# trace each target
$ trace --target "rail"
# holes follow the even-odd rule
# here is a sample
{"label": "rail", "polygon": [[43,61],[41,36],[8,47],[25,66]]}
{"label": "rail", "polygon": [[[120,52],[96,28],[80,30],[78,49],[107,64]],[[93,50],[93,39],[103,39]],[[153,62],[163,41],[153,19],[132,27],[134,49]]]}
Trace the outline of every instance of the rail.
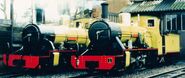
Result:
{"label": "rail", "polygon": [[164,72],[157,74],[147,77],[148,78],[165,78],[163,77],[168,78],[174,78],[181,77],[179,76],[185,75],[185,67],[181,67],[170,71]]}

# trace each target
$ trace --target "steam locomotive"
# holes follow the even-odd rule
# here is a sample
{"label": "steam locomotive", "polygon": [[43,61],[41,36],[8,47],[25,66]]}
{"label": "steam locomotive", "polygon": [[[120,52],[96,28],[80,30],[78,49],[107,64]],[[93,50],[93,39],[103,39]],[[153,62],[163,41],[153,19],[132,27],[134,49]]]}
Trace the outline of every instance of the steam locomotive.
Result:
{"label": "steam locomotive", "polygon": [[[89,18],[91,17],[86,18],[82,17],[84,18],[75,18],[74,21],[73,19],[69,25],[68,23],[69,20],[63,20],[64,24],[65,23],[67,22],[67,27],[66,25],[58,26],[59,25],[44,24],[39,25],[33,24],[29,24],[23,29],[22,34],[22,47],[18,50],[16,52],[8,53],[3,54],[3,62],[6,66],[13,67],[18,67],[32,69],[42,68],[46,68],[45,66],[51,66],[53,67],[66,65],[66,66],[70,67],[70,59],[71,55],[78,55],[82,52],[86,50],[88,43],[89,45],[88,30],[89,24],[93,21],[97,19],[95,18]],[[39,8],[38,11],[37,18],[38,24],[43,23],[45,19],[40,19],[44,17],[41,10]],[[88,14],[92,11],[90,11],[86,13]],[[72,22],[75,25],[71,25]]]}
{"label": "steam locomotive", "polygon": [[72,54],[76,54],[77,51],[82,51],[85,49],[89,42],[87,34],[87,30],[83,28],[71,28],[63,26],[59,26],[41,25],[40,26],[33,24],[29,24],[23,29],[22,34],[22,47],[18,50],[17,51],[10,54],[7,53],[3,55],[3,61],[5,65],[12,67],[19,67],[28,68],[32,69],[41,68],[45,66],[55,66],[62,65],[67,63],[67,61],[70,61],[70,55]]}
{"label": "steam locomotive", "polygon": [[[146,66],[151,66],[163,61],[164,59],[168,59],[172,57],[172,55],[179,55],[180,48],[179,41],[179,34],[173,33],[161,34],[160,18],[153,16],[148,16],[144,15],[140,17],[140,21],[141,25],[137,24],[139,22],[134,20],[138,18],[138,16],[132,17],[133,22],[133,26],[126,26],[126,24],[120,23],[115,23],[108,21],[108,3],[102,3],[102,19],[97,20],[90,25],[90,27],[86,27],[89,29],[77,28],[72,28],[61,26],[53,26],[55,25],[49,26],[45,25],[43,26],[39,26],[34,24],[30,24],[25,27],[22,32],[22,48],[17,51],[10,54],[3,54],[3,61],[5,65],[12,67],[20,67],[33,69],[38,68],[42,68],[46,66],[57,66],[65,64],[70,65],[75,69],[90,70],[111,70],[130,67],[131,66],[139,67]],[[146,18],[152,17],[154,24],[146,24]],[[125,17],[124,13],[121,17]]]}
{"label": "steam locomotive", "polygon": [[[137,26],[126,26],[125,24],[119,23],[114,23],[107,20],[108,10],[108,4],[107,3],[103,3],[104,7],[102,7],[103,12],[102,15],[102,19],[96,21],[91,24],[89,29],[88,34],[90,41],[90,43],[86,51],[82,52],[81,55],[77,56],[72,56],[71,59],[71,63],[73,67],[73,68],[77,69],[86,70],[114,70],[122,68],[134,67],[138,67],[139,68],[145,66],[153,66],[159,63],[166,61],[175,56],[176,58],[179,54],[180,48],[179,38],[179,34],[175,33],[161,34],[160,21],[159,17],[153,16],[148,16],[144,15],[139,17],[135,16],[132,17],[133,22]],[[152,19],[154,19],[152,26],[146,22],[148,17],[152,17]],[[140,18],[140,19],[139,23],[142,25],[140,27],[137,21],[134,20],[138,18]],[[128,17],[127,20],[129,20]]]}

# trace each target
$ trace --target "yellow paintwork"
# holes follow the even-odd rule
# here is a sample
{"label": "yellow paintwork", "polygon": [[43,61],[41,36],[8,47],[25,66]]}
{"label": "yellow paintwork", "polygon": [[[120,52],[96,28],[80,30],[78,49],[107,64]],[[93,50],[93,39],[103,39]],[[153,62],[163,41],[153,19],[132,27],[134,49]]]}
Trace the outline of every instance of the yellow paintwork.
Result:
{"label": "yellow paintwork", "polygon": [[[90,26],[90,24],[97,20],[97,18],[80,18],[82,19],[78,19],[73,21],[73,25],[69,26],[71,27],[69,31],[68,29],[67,37],[77,37],[77,40],[75,41],[70,41],[71,44],[71,42],[74,43],[84,44],[88,45],[90,42],[88,36],[88,30]],[[76,23],[79,22],[80,24],[80,25],[77,29],[76,27]]]}
{"label": "yellow paintwork", "polygon": [[[131,18],[132,24],[133,22],[132,26],[135,27],[133,26],[138,26],[143,27],[147,29],[147,31],[144,35],[143,33],[144,38],[144,42],[148,44],[149,46],[149,47],[153,48],[157,48],[158,50],[158,55],[162,55],[162,36],[160,34],[160,19],[158,17],[154,16],[140,15],[140,17],[136,16],[132,16]],[[166,35],[165,36],[165,43],[166,51],[165,53],[175,52],[179,52],[180,49],[179,34],[174,34],[170,33]],[[148,27],[148,20],[150,19],[154,19],[154,27]]]}
{"label": "yellow paintwork", "polygon": [[[145,43],[151,48],[157,48],[158,50],[158,54],[161,55],[162,53],[162,36],[161,38],[159,27],[160,19],[156,17],[152,16],[141,16],[140,15],[139,20],[138,22],[138,17],[136,16],[132,16],[131,19],[132,22],[131,26],[126,26],[123,24],[118,24],[118,26],[120,26],[122,34],[121,36],[121,40],[123,43],[129,40],[132,40],[132,42],[135,42],[138,37],[132,37],[133,34],[137,34],[139,36],[138,34],[140,34],[141,41]],[[156,26],[152,27],[148,27],[148,19],[154,19],[154,25]]]}
{"label": "yellow paintwork", "polygon": [[[91,23],[92,23],[97,19],[93,18],[85,18],[76,20],[73,21],[74,25],[66,26],[53,26],[47,27],[54,31],[55,35],[54,37],[55,37],[54,43],[56,44],[60,44],[62,42],[72,43],[72,44],[76,43],[80,44],[84,44],[88,45],[90,41],[89,42],[88,35],[88,29]],[[80,26],[77,28],[76,26],[76,22],[80,22]],[[75,40],[68,40],[68,38],[75,38]]]}
{"label": "yellow paintwork", "polygon": [[53,66],[55,66],[59,65],[59,63],[60,53],[58,52],[53,52],[54,57],[53,62]]}
{"label": "yellow paintwork", "polygon": [[[61,29],[56,29],[55,32],[55,41],[53,42],[57,43],[66,42],[72,43],[87,44],[89,43],[88,34],[88,33],[87,29],[77,28],[65,28]],[[75,38],[75,40],[71,40],[73,41],[67,39],[70,38]]]}
{"label": "yellow paintwork", "polygon": [[165,36],[165,41],[166,45],[165,50],[166,48],[166,53],[171,53],[174,52],[172,53],[176,52],[180,52],[180,47],[179,43],[180,43],[179,39],[180,39],[178,34],[169,34]]}
{"label": "yellow paintwork", "polygon": [[[136,16],[132,17],[131,20],[134,21],[132,22],[137,24],[141,27],[143,27],[147,29],[147,33],[143,34],[144,36],[144,41],[149,47],[153,48],[157,48],[158,50],[158,55],[161,55],[162,53],[162,36],[161,38],[159,27],[160,23],[160,19],[154,16],[147,16],[141,15],[140,17]],[[148,20],[150,19],[154,19],[154,27],[148,27]],[[139,17],[139,22],[138,20]]]}
{"label": "yellow paintwork", "polygon": [[88,39],[89,41],[88,36],[88,31],[85,29],[78,28],[80,29],[72,28],[70,28],[69,32],[68,30],[67,38],[72,37],[77,38],[77,40],[71,42],[73,42],[81,44],[85,44],[89,42]]}
{"label": "yellow paintwork", "polygon": [[146,33],[147,29],[146,31],[146,28],[141,27],[137,26],[125,26],[121,24],[119,25],[121,28],[122,36],[121,41],[124,42],[128,40],[132,40],[132,42],[135,42],[137,38],[136,36],[136,38],[131,36],[134,34],[138,34],[138,33],[142,34]]}
{"label": "yellow paintwork", "polygon": [[55,38],[54,43],[59,43],[63,42],[67,40],[67,35],[66,35],[69,29],[70,28],[63,28],[61,29],[55,29]]}
{"label": "yellow paintwork", "polygon": [[79,22],[80,24],[79,28],[88,29],[91,23],[92,23],[98,19],[95,18],[84,18],[76,20],[73,21],[73,25],[69,26],[75,28],[76,28],[76,23]]}
{"label": "yellow paintwork", "polygon": [[126,57],[125,62],[125,67],[128,67],[130,64],[130,58],[131,60],[130,56],[130,52],[128,51],[125,52],[126,56],[124,57]]}

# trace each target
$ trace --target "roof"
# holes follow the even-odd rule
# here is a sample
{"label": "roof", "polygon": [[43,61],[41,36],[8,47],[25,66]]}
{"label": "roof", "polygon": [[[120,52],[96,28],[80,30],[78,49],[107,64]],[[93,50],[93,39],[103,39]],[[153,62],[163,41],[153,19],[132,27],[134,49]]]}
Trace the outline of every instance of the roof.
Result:
{"label": "roof", "polygon": [[132,13],[143,12],[154,12],[169,11],[177,11],[184,10],[185,12],[185,1],[175,0],[166,0],[162,1],[145,1],[138,3],[134,3],[131,5],[127,7],[122,9],[121,12],[128,12]]}

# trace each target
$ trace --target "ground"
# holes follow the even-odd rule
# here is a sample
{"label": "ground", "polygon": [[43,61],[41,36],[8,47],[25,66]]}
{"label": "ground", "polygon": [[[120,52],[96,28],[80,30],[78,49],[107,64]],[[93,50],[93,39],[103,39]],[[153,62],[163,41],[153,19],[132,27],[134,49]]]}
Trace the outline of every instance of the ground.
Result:
{"label": "ground", "polygon": [[[174,64],[161,66],[150,69],[145,69],[147,68],[136,70],[122,71],[110,74],[104,74],[106,73],[101,74],[99,73],[89,74],[85,71],[73,70],[71,69],[67,70],[61,69],[55,70],[57,69],[51,70],[38,71],[34,71],[27,73],[26,73],[20,76],[16,76],[16,77],[21,78],[26,78],[24,77],[28,78],[32,77],[51,78],[56,78],[54,77],[59,78],[57,77],[65,78],[74,77],[87,78],[85,77],[90,78],[97,78],[101,77],[105,78],[110,77],[112,78],[113,77],[130,78],[146,78],[152,75],[161,73],[162,72],[169,71],[177,68],[184,67],[185,67],[185,61],[180,61]],[[1,75],[0,76],[1,77],[7,77],[5,76]]]}

